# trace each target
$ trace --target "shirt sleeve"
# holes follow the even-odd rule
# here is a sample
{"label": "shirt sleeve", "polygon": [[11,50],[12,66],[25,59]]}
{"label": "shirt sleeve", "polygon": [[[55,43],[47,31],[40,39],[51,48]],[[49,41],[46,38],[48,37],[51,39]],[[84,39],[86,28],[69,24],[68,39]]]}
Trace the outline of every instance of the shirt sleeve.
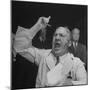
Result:
{"label": "shirt sleeve", "polygon": [[30,61],[33,62],[36,60],[37,63],[39,59],[34,59],[37,58],[38,54],[39,56],[43,54],[43,52],[42,54],[43,50],[36,48],[33,46],[32,45],[32,40],[35,34],[35,32],[38,32],[34,30],[34,32],[31,28],[31,31],[28,29],[18,26],[18,28],[16,34],[14,43],[14,47],[15,51]]}
{"label": "shirt sleeve", "polygon": [[33,63],[36,63],[38,65],[40,63],[41,57],[42,57],[45,50],[46,49],[40,49],[33,47],[32,47],[18,51],[19,54],[24,57],[28,60]]}
{"label": "shirt sleeve", "polygon": [[17,52],[24,49],[29,48],[29,46],[32,46],[32,37],[29,32],[29,30],[22,27],[18,26],[17,31],[15,36],[14,47],[16,51]]}

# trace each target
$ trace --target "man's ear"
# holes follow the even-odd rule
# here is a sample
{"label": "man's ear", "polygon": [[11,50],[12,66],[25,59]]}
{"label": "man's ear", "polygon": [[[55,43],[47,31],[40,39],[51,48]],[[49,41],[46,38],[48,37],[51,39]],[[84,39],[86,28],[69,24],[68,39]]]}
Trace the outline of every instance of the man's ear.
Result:
{"label": "man's ear", "polygon": [[70,40],[68,40],[66,45],[64,46],[70,47],[71,45],[72,44]]}

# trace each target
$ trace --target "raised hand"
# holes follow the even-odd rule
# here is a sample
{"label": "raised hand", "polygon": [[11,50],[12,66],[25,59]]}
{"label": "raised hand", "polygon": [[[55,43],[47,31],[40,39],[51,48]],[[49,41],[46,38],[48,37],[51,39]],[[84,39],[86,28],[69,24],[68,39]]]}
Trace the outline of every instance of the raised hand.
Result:
{"label": "raised hand", "polygon": [[41,28],[45,28],[47,24],[48,24],[51,17],[51,16],[47,17],[40,17],[37,22],[37,24],[39,24]]}

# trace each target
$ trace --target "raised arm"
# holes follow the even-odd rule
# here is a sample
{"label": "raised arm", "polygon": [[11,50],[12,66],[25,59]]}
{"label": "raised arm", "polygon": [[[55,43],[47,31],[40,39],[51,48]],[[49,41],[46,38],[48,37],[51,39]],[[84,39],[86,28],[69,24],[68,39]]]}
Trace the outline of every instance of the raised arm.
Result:
{"label": "raised arm", "polygon": [[[45,27],[45,23],[46,24],[49,22],[50,17],[46,18],[47,17],[40,17],[39,19],[34,26],[33,26],[29,29],[28,29],[18,26],[15,38],[14,44],[14,48],[17,53],[21,54],[21,55],[29,60],[31,60],[31,62],[33,62],[35,61],[30,59],[33,58],[33,60],[38,52],[39,54],[39,50],[36,48],[32,46],[32,40],[34,36],[35,36],[38,31]],[[44,23],[42,23],[42,19],[44,22]]]}

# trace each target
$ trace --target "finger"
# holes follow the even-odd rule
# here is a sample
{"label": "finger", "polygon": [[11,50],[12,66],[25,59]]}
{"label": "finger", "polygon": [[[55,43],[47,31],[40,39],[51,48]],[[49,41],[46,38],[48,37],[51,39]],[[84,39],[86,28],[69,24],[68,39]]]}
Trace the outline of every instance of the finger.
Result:
{"label": "finger", "polygon": [[50,21],[51,17],[51,16],[49,16],[48,18]]}
{"label": "finger", "polygon": [[45,19],[46,23],[48,23],[51,17],[50,15],[49,17]]}

